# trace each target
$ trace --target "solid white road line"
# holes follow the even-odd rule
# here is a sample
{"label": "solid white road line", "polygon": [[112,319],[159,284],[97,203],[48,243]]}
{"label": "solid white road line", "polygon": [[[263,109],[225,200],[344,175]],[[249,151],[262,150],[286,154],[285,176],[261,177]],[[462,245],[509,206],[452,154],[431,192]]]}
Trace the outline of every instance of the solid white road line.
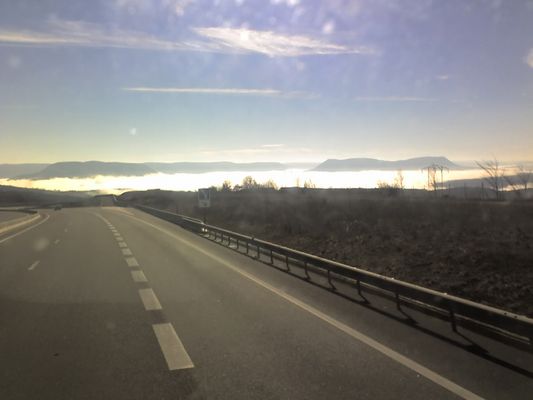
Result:
{"label": "solid white road line", "polygon": [[123,242],[118,242],[119,247],[123,248],[127,247],[127,244],[126,243],[122,241]]}
{"label": "solid white road line", "polygon": [[188,369],[195,367],[173,327],[170,323],[163,323],[161,324],[154,324],[153,328],[156,336],[169,369],[170,370]]}
{"label": "solid white road line", "polygon": [[133,257],[126,257],[125,260],[128,266],[130,267],[134,267],[139,266],[139,264],[135,258]]}
{"label": "solid white road line", "polygon": [[249,273],[242,270],[231,263],[209,252],[187,240],[167,230],[136,217],[130,216],[134,219],[172,237],[248,279],[269,291],[281,297],[294,305],[333,326],[355,339],[365,344],[384,355],[430,380],[436,384],[464,399],[473,400],[483,400],[483,398],[427,368],[413,360],[399,353],[341,322],[329,316],[315,308],[300,300],[263,281]]}
{"label": "solid white road line", "polygon": [[122,251],[123,255],[127,256],[131,256],[132,254],[131,250],[128,248],[123,248]]}
{"label": "solid white road line", "polygon": [[134,271],[131,271],[132,279],[133,277],[134,282],[139,283],[147,282],[147,279],[143,272],[144,271],[138,270]]}
{"label": "solid white road line", "polygon": [[162,307],[159,301],[154,292],[151,288],[146,288],[148,289],[139,289],[139,294],[146,310],[149,311],[156,310],[160,310],[163,308]]}
{"label": "solid white road line", "polygon": [[40,262],[39,260],[37,261],[36,261],[27,269],[31,271],[37,267]]}
{"label": "solid white road line", "polygon": [[0,238],[0,243],[2,243],[30,230],[40,225],[48,220],[50,216],[48,214],[44,214],[46,215],[45,218],[34,225],[33,225],[5,238],[1,239]]}

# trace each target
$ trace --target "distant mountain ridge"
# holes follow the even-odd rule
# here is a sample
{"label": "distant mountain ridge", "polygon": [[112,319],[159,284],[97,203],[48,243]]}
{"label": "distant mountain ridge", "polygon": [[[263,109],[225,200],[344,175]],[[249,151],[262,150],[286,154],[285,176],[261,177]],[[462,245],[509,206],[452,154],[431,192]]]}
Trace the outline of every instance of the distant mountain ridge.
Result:
{"label": "distant mountain ridge", "polygon": [[224,162],[188,162],[160,163],[154,162],[140,163],[104,162],[98,161],[72,162],[61,162],[50,164],[12,164],[0,165],[0,177],[15,179],[29,179],[33,180],[59,178],[87,178],[99,175],[106,176],[141,176],[158,173],[172,174],[177,173],[195,173],[241,171],[259,171],[286,170],[288,166],[275,162],[242,163]]}
{"label": "distant mountain ridge", "polygon": [[99,161],[89,161],[85,162],[59,162],[47,166],[40,171],[35,173],[17,176],[18,179],[40,179],[63,178],[85,178],[100,175],[129,176],[140,176],[158,172],[147,165],[138,163],[101,162]]}
{"label": "distant mountain ridge", "polygon": [[[184,173],[192,174],[214,172],[236,172],[281,171],[293,168],[292,164],[286,164],[275,162],[236,163],[232,162],[157,162],[135,163],[90,161],[83,162],[69,161],[50,164],[0,164],[0,178],[17,179],[31,179],[29,180],[60,178],[88,178],[96,176],[141,176],[159,173],[167,174]],[[419,157],[404,160],[390,161],[368,158],[353,158],[340,160],[330,159],[311,169],[311,171],[326,171],[330,172],[341,171],[386,170],[406,170],[421,169],[433,164],[441,165],[450,169],[462,169],[462,167],[452,162],[445,157]]]}
{"label": "distant mountain ridge", "polygon": [[462,169],[462,167],[454,163],[445,157],[441,156],[434,157],[429,156],[425,157],[420,157],[402,160],[390,161],[368,158],[331,159],[328,159],[311,170],[316,171],[332,172],[347,171],[382,170],[382,171],[393,170],[407,170],[422,169],[434,164],[451,169]]}
{"label": "distant mountain ridge", "polygon": [[30,163],[26,163],[24,164],[0,164],[0,178],[14,178],[18,176],[38,173],[40,171],[44,168],[50,164]]}

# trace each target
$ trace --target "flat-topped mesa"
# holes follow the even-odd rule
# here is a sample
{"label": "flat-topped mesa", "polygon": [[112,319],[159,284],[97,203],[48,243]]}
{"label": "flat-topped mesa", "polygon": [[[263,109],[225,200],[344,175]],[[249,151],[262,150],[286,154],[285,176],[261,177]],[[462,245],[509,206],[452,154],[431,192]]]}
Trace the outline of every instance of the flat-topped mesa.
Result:
{"label": "flat-topped mesa", "polygon": [[347,171],[380,170],[409,170],[422,169],[432,165],[436,165],[451,169],[462,169],[462,167],[454,163],[445,157],[441,156],[432,157],[431,155],[426,157],[420,157],[402,160],[390,161],[368,158],[331,159],[326,160],[313,169],[313,171],[324,171],[328,172]]}

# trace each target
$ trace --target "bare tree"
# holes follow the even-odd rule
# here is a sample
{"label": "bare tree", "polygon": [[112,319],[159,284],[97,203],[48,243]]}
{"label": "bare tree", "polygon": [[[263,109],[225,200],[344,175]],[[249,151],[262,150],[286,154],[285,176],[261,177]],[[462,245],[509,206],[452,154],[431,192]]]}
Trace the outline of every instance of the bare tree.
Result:
{"label": "bare tree", "polygon": [[398,188],[403,190],[405,188],[403,171],[401,169],[399,170],[398,170],[395,178],[394,179],[394,187]]}
{"label": "bare tree", "polygon": [[222,184],[221,191],[227,192],[232,190],[232,186],[231,181],[227,180],[225,180]]}
{"label": "bare tree", "polygon": [[517,168],[516,178],[522,187],[525,193],[526,192],[527,192],[529,184],[530,183],[532,178],[533,172],[531,169],[526,169],[524,165],[518,165]]}
{"label": "bare tree", "polygon": [[485,175],[484,180],[488,183],[489,187],[495,191],[496,197],[499,200],[501,197],[501,190],[503,189],[504,171],[498,160],[495,157],[493,160],[478,162],[476,160],[476,164],[484,171]]}
{"label": "bare tree", "polygon": [[532,175],[532,171],[527,169],[522,165],[518,165],[512,169],[512,175],[505,175],[504,177],[507,185],[511,187],[514,192],[518,195],[520,195],[522,189],[525,195],[528,189],[529,183],[531,180]]}
{"label": "bare tree", "polygon": [[270,179],[269,180],[262,184],[261,187],[265,188],[270,189],[278,190],[278,187],[274,180]]}
{"label": "bare tree", "polygon": [[255,179],[251,176],[246,176],[243,180],[241,185],[243,189],[253,189],[258,187],[258,184]]}
{"label": "bare tree", "polygon": [[312,181],[311,179],[307,179],[309,180],[305,180],[304,184],[304,188],[307,189],[312,189],[316,188],[316,186]]}

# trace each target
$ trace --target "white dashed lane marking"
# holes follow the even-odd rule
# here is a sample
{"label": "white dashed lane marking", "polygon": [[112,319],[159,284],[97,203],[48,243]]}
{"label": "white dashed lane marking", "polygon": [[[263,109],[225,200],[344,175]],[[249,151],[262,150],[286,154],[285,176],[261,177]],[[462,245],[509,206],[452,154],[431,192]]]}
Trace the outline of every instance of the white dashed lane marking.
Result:
{"label": "white dashed lane marking", "polygon": [[[195,367],[171,323],[153,324],[154,331],[169,370],[175,370],[192,368]],[[120,234],[106,219],[98,215],[107,224],[114,236],[128,266],[131,267],[140,267],[138,262]],[[149,288],[138,289],[139,295],[146,311],[162,310],[162,307],[153,289]],[[143,272],[140,268],[130,271],[132,278],[135,283],[146,283],[147,279]]]}
{"label": "white dashed lane marking", "polygon": [[143,272],[144,271],[138,270],[136,271],[131,271],[132,279],[133,277],[134,282],[138,283],[142,283],[147,282],[147,279]]}
{"label": "white dashed lane marking", "polygon": [[175,370],[193,368],[194,365],[173,327],[170,323],[163,323],[161,324],[154,324],[153,328],[158,341],[168,366],[169,370]]}
{"label": "white dashed lane marking", "polygon": [[126,257],[125,260],[128,266],[131,267],[137,267],[140,265],[134,257]]}
{"label": "white dashed lane marking", "polygon": [[61,239],[56,239],[54,242],[55,245],[59,244],[60,240]]}
{"label": "white dashed lane marking", "polygon": [[151,288],[146,288],[148,289],[139,289],[139,294],[143,303],[144,306],[147,311],[159,310],[163,309],[159,301],[154,292]]}
{"label": "white dashed lane marking", "polygon": [[40,262],[38,259],[37,262],[36,260],[33,264],[32,262],[31,266],[27,269],[31,271],[37,267]]}

